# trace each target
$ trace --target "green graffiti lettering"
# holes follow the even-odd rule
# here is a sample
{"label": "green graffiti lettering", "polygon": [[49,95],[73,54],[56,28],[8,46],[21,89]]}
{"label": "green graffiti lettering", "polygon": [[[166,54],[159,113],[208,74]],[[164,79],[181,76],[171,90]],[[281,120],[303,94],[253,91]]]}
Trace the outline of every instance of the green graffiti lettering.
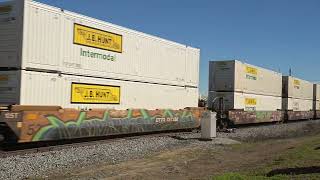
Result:
{"label": "green graffiti lettering", "polygon": [[98,136],[102,136],[116,134],[120,134],[144,132],[167,130],[179,129],[184,128],[190,128],[194,127],[198,123],[194,117],[192,112],[187,110],[176,111],[168,110],[170,109],[163,110],[162,114],[163,115],[159,114],[152,116],[149,115],[149,111],[144,109],[140,109],[141,116],[133,118],[133,110],[129,109],[127,112],[127,116],[123,118],[121,117],[111,117],[109,111],[105,111],[102,118],[95,117],[88,119],[87,116],[87,112],[81,111],[76,119],[64,120],[52,115],[46,116],[49,123],[49,125],[43,127],[38,130],[33,136],[32,141],[42,141],[51,140],[68,139],[86,137]]}

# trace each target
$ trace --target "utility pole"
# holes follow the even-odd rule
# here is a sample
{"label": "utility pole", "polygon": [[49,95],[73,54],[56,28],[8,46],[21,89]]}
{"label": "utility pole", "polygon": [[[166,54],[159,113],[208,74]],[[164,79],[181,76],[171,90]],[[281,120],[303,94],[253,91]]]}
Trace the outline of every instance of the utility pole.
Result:
{"label": "utility pole", "polygon": [[290,66],[289,71],[289,76],[292,76],[292,70]]}

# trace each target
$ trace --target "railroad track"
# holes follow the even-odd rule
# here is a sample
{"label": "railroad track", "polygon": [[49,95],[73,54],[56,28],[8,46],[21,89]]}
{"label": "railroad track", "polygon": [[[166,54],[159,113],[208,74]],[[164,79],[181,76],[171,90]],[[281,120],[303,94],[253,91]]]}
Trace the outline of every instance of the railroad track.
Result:
{"label": "railroad track", "polygon": [[[12,156],[31,154],[39,153],[44,152],[56,151],[64,149],[91,146],[98,144],[105,144],[123,140],[138,139],[144,137],[164,137],[166,136],[175,137],[182,134],[192,133],[191,130],[180,130],[181,131],[161,132],[157,132],[145,134],[139,134],[123,135],[103,137],[86,138],[80,139],[74,139],[62,141],[44,142],[29,143],[25,144],[20,144],[16,146],[10,145],[0,145],[0,158],[4,158]],[[235,127],[235,129],[243,129],[253,127],[263,127],[276,124],[282,124],[277,122],[275,123],[251,124],[247,125],[243,125]],[[289,123],[295,123],[304,122],[308,120],[304,120],[302,121],[295,121]],[[219,131],[223,133],[226,131]],[[320,120],[312,120],[315,121],[320,121]],[[200,131],[198,130],[192,130],[193,131]]]}
{"label": "railroad track", "polygon": [[75,139],[62,141],[42,142],[30,143],[14,145],[8,145],[4,144],[0,145],[0,158],[5,158],[13,156],[40,153],[44,152],[57,151],[65,149],[74,148],[80,147],[91,146],[98,144],[105,144],[124,140],[137,139],[143,137],[156,137],[175,136],[179,134],[183,134],[192,133],[191,131],[176,131],[174,132],[164,132],[147,134],[137,135],[123,135],[108,137],[97,137],[91,138]]}

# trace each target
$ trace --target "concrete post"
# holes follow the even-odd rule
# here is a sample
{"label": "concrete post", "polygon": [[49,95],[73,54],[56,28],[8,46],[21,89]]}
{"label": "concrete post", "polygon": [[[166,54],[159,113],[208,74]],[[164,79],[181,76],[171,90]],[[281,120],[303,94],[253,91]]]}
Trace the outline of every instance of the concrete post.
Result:
{"label": "concrete post", "polygon": [[201,120],[201,139],[210,140],[216,137],[216,112],[207,112]]}

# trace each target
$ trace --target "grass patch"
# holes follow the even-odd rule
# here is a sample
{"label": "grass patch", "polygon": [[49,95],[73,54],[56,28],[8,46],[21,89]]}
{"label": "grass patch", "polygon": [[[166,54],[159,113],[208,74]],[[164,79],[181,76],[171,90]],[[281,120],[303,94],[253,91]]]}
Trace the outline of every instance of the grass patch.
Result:
{"label": "grass patch", "polygon": [[320,170],[320,150],[316,150],[320,145],[320,135],[313,137],[309,137],[301,139],[302,143],[295,147],[288,148],[286,152],[281,152],[274,158],[270,164],[265,165],[265,167],[260,170],[260,174],[266,174],[273,175],[269,172],[274,172],[273,174],[277,173],[276,170],[280,173],[282,172],[286,174],[308,174],[315,173],[315,171]]}
{"label": "grass patch", "polygon": [[[222,174],[222,175],[214,177],[213,179],[218,180],[244,180],[251,179],[255,180],[274,179],[320,179],[320,136],[319,134],[315,136],[299,138],[295,139],[296,142],[294,146],[291,146],[284,151],[275,153],[270,159],[255,165],[255,168],[248,169],[240,172]],[[245,151],[249,152],[260,143],[254,142],[256,143],[246,143],[239,145],[233,145],[233,150],[238,151]],[[267,143],[271,149],[273,145],[277,146],[277,143],[281,143],[281,139],[280,141],[260,142],[263,143]]]}
{"label": "grass patch", "polygon": [[282,176],[271,177],[271,178],[263,176],[253,175],[245,175],[238,173],[226,173],[226,174],[219,176],[213,178],[213,180],[279,180],[286,179],[286,177]]}

